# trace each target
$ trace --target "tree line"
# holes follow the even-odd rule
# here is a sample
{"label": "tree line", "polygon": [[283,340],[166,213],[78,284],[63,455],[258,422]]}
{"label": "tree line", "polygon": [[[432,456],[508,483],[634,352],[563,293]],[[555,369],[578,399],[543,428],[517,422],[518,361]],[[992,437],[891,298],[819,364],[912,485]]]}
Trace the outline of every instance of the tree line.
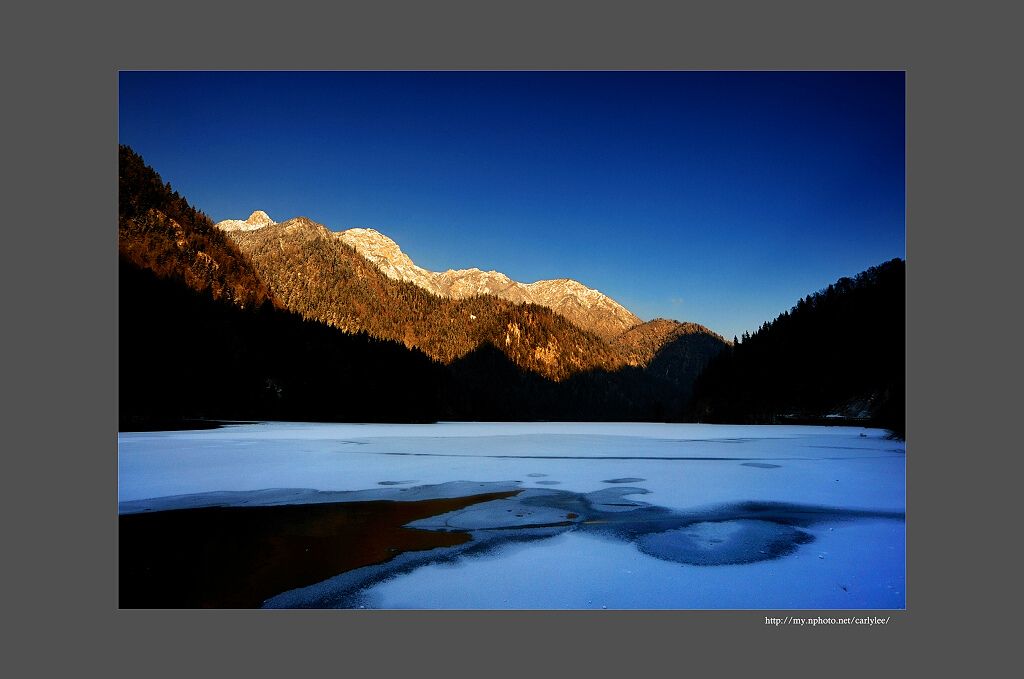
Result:
{"label": "tree line", "polygon": [[696,380],[689,417],[699,422],[764,423],[825,418],[828,414],[851,418],[864,417],[870,422],[890,429],[899,435],[905,435],[905,262],[897,258],[835,283],[798,301],[796,305],[759,329],[734,340],[734,344],[710,360]]}

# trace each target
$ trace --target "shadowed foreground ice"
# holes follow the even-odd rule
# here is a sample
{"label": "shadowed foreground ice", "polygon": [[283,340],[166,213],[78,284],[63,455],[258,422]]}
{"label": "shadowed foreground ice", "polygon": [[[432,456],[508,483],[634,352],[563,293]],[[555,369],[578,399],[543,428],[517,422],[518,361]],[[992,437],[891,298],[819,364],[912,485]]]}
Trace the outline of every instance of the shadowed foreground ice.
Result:
{"label": "shadowed foreground ice", "polygon": [[883,431],[854,428],[573,423],[386,425],[264,423],[204,431],[119,434],[119,513],[216,505],[243,506],[386,499],[415,500],[514,490],[519,494],[413,522],[411,529],[469,532],[474,539],[457,547],[403,553],[386,563],[362,568],[268,599],[267,607],[512,608],[905,608],[905,445],[886,439]]}

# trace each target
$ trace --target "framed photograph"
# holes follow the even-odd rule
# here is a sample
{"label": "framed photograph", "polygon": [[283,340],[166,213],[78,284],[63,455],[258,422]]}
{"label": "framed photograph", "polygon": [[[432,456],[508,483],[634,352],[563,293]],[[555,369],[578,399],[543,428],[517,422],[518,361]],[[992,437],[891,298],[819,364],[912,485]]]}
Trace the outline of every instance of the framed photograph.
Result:
{"label": "framed photograph", "polygon": [[[906,609],[906,79],[903,71],[313,71],[124,71],[119,74],[119,291],[118,574],[120,608],[186,608],[831,610],[837,621],[855,625],[851,611]],[[773,615],[765,624],[805,624],[805,618]]]}

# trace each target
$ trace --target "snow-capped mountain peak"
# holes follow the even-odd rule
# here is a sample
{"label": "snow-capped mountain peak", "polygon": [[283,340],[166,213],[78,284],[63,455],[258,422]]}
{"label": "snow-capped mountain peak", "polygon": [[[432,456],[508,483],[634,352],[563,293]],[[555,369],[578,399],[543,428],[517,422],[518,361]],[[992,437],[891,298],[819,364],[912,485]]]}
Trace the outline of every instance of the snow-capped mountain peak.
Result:
{"label": "snow-capped mountain peak", "polygon": [[[572,279],[562,278],[523,284],[498,271],[483,271],[477,268],[433,272],[418,266],[387,236],[373,229],[355,228],[340,232],[331,232],[318,225],[327,234],[353,248],[390,278],[415,284],[438,296],[456,299],[462,299],[478,295],[491,295],[517,303],[530,303],[551,308],[580,327],[610,339],[641,323],[640,319],[607,296]],[[250,231],[277,224],[263,211],[254,211],[247,220],[224,220],[215,226],[225,231]]]}
{"label": "snow-capped mountain peak", "polygon": [[216,224],[216,227],[226,231],[250,231],[276,224],[265,212],[258,210],[252,213],[247,220],[243,221],[239,220],[225,220]]}

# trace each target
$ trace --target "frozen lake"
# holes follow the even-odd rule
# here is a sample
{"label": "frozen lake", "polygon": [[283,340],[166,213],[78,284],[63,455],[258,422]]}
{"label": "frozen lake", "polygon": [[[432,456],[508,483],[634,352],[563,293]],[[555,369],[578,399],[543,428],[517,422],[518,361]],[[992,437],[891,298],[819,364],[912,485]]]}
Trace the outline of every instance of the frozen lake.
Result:
{"label": "frozen lake", "polygon": [[905,443],[886,439],[884,431],[849,427],[754,426],[626,423],[444,423],[425,425],[258,423],[201,431],[119,433],[118,512],[125,515],[172,508],[393,500],[411,502],[486,493],[505,494],[407,524],[421,530],[472,535],[461,546],[397,552],[387,563],[362,567],[268,599],[267,606],[399,608],[588,608],[905,609]]}

